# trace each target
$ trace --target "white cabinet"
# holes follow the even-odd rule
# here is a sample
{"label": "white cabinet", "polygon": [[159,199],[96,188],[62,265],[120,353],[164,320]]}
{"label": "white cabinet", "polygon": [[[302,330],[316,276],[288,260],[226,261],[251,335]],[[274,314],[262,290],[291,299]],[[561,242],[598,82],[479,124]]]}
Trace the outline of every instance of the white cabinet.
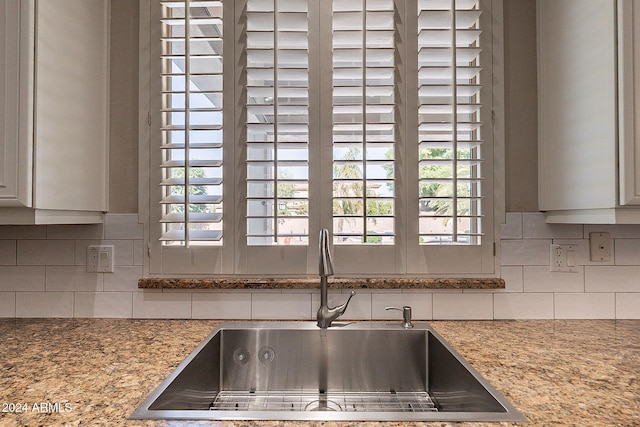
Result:
{"label": "white cabinet", "polygon": [[640,86],[635,88],[640,72],[640,37],[637,33],[640,28],[640,0],[538,0],[538,35],[539,209],[544,211],[548,222],[587,223],[640,223],[640,144],[637,126],[640,122],[640,107],[635,105],[640,99]]}
{"label": "white cabinet", "polygon": [[109,9],[109,0],[0,0],[0,136],[0,224],[92,223],[101,222],[108,205]]}

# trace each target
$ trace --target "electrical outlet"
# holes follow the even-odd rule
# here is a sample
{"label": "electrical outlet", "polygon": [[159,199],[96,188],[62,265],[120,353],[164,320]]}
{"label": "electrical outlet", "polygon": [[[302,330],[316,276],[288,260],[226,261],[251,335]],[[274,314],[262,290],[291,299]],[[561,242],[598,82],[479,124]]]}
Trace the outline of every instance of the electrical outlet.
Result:
{"label": "electrical outlet", "polygon": [[607,232],[589,232],[590,250],[590,260],[593,262],[606,262],[611,261],[611,243],[610,234]]}
{"label": "electrical outlet", "polygon": [[564,245],[552,244],[550,247],[550,272],[577,272],[576,257],[576,249],[575,245]]}
{"label": "electrical outlet", "polygon": [[114,245],[91,245],[87,247],[87,272],[114,272]]}

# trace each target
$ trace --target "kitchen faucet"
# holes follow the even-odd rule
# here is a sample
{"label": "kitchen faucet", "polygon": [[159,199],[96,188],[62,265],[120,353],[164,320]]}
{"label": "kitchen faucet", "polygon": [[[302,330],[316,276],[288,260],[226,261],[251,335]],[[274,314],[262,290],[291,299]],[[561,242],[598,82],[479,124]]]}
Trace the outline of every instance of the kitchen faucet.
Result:
{"label": "kitchen faucet", "polygon": [[319,241],[319,270],[321,289],[321,304],[317,314],[317,323],[318,327],[325,329],[331,326],[333,321],[344,313],[351,299],[356,293],[351,291],[350,296],[344,304],[331,308],[328,307],[328,277],[334,274],[333,264],[329,247],[329,233],[327,229],[321,229]]}

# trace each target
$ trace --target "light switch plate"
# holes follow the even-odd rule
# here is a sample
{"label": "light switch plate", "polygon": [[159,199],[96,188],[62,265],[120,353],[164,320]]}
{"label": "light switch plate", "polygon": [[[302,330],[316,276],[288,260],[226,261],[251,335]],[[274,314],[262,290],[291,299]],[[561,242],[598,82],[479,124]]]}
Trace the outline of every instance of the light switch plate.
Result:
{"label": "light switch plate", "polygon": [[87,247],[87,272],[114,272],[114,245],[91,245]]}

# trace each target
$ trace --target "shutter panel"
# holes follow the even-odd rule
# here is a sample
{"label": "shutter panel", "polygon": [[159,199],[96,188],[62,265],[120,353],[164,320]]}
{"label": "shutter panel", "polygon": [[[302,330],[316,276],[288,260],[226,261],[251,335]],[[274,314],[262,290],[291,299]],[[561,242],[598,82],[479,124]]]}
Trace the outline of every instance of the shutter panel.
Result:
{"label": "shutter panel", "polygon": [[223,191],[222,164],[223,131],[222,126],[222,64],[223,60],[222,37],[222,1],[162,1],[162,39],[161,62],[162,95],[161,108],[162,164],[163,178],[160,184],[163,189],[162,205],[163,213],[160,222],[164,225],[160,239],[167,245],[222,244]]}
{"label": "shutter panel", "polygon": [[335,244],[360,244],[364,243],[395,244],[395,204],[394,181],[395,176],[396,108],[395,102],[396,34],[396,13],[393,0],[333,0],[333,232]]}
{"label": "shutter panel", "polygon": [[308,57],[308,13],[306,1],[284,0],[247,0],[246,49],[247,96],[246,101],[246,139],[247,195],[246,202],[247,220],[247,246],[269,245],[308,245],[309,178]]}
{"label": "shutter panel", "polygon": [[480,116],[481,106],[480,56],[481,52],[479,23],[481,14],[477,0],[418,0],[418,11],[419,161],[419,226],[420,242],[424,244],[458,243],[467,244],[479,244],[481,235],[480,220],[482,169],[481,147],[482,141]]}

